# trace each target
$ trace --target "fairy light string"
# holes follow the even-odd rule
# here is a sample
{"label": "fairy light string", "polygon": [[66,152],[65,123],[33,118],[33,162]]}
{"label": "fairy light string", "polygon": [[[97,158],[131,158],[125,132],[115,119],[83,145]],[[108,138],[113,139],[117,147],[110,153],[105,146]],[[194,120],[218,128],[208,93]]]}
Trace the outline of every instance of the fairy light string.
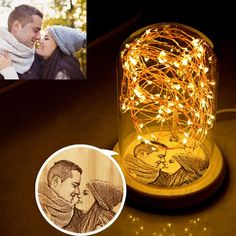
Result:
{"label": "fairy light string", "polygon": [[137,138],[144,141],[148,144],[151,140],[146,138],[145,134],[153,132],[149,127],[157,127],[155,134],[150,135],[153,140],[158,140],[164,130],[171,133],[172,136],[181,146],[194,148],[204,140],[209,129],[213,127],[214,121],[215,105],[214,101],[215,95],[215,82],[216,58],[212,48],[205,39],[190,30],[178,25],[160,25],[157,27],[153,26],[125,44],[122,50],[120,59],[122,70],[120,102],[120,108],[123,113],[130,112],[131,118],[134,126],[138,134]]}

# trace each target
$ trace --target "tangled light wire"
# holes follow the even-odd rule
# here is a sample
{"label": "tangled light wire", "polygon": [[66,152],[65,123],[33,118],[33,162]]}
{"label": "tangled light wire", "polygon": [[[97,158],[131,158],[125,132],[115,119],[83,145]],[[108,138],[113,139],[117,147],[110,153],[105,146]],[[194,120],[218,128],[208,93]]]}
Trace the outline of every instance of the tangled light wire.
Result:
{"label": "tangled light wire", "polygon": [[[120,101],[120,108],[123,113],[130,112],[131,118],[134,126],[138,134],[137,138],[147,143],[153,140],[158,140],[165,131],[168,131],[179,145],[194,148],[204,140],[209,129],[213,127],[215,116],[215,88],[217,71],[216,58],[210,42],[198,32],[188,27],[177,24],[156,24],[146,29],[142,32],[130,38],[125,44],[121,52],[120,61],[122,71]],[[151,140],[144,135],[151,133]],[[153,132],[149,127],[156,127]]]}

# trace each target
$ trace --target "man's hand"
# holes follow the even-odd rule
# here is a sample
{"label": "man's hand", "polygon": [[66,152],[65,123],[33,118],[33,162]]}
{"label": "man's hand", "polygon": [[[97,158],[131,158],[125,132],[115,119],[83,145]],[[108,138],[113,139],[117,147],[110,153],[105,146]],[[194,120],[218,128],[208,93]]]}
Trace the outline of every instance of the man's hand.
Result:
{"label": "man's hand", "polygon": [[12,61],[10,57],[8,52],[4,51],[6,52],[3,52],[3,54],[0,54],[0,70],[2,70],[6,68],[11,66],[12,65]]}

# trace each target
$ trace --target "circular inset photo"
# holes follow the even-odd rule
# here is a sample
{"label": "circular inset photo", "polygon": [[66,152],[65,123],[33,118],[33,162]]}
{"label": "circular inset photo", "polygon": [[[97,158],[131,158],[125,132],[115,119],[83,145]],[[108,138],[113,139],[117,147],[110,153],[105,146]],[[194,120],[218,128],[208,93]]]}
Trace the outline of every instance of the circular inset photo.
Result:
{"label": "circular inset photo", "polygon": [[57,151],[46,160],[40,169],[36,179],[35,188],[35,196],[38,207],[41,213],[48,223],[61,232],[71,235],[92,235],[102,231],[110,226],[119,216],[123,208],[126,197],[126,184],[124,176],[117,162],[106,152],[96,147],[83,144],[78,144],[65,147]]}

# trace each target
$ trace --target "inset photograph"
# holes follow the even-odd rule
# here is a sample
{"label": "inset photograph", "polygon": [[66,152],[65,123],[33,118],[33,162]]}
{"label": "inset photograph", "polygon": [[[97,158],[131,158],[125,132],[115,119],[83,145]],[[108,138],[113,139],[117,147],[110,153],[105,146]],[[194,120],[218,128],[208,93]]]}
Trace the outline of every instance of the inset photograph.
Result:
{"label": "inset photograph", "polygon": [[0,80],[72,80],[77,79],[81,80],[86,79],[87,30],[87,0],[24,0],[5,0],[0,2],[0,15],[1,19],[0,24]]}
{"label": "inset photograph", "polygon": [[119,216],[123,208],[126,197],[126,184],[125,179],[120,167],[115,160],[100,149],[90,145],[76,144],[61,149],[56,152],[47,159],[40,169],[36,179],[35,188],[35,196],[38,207],[45,220],[56,229],[67,234],[74,235],[92,235],[102,231],[111,225]]}

